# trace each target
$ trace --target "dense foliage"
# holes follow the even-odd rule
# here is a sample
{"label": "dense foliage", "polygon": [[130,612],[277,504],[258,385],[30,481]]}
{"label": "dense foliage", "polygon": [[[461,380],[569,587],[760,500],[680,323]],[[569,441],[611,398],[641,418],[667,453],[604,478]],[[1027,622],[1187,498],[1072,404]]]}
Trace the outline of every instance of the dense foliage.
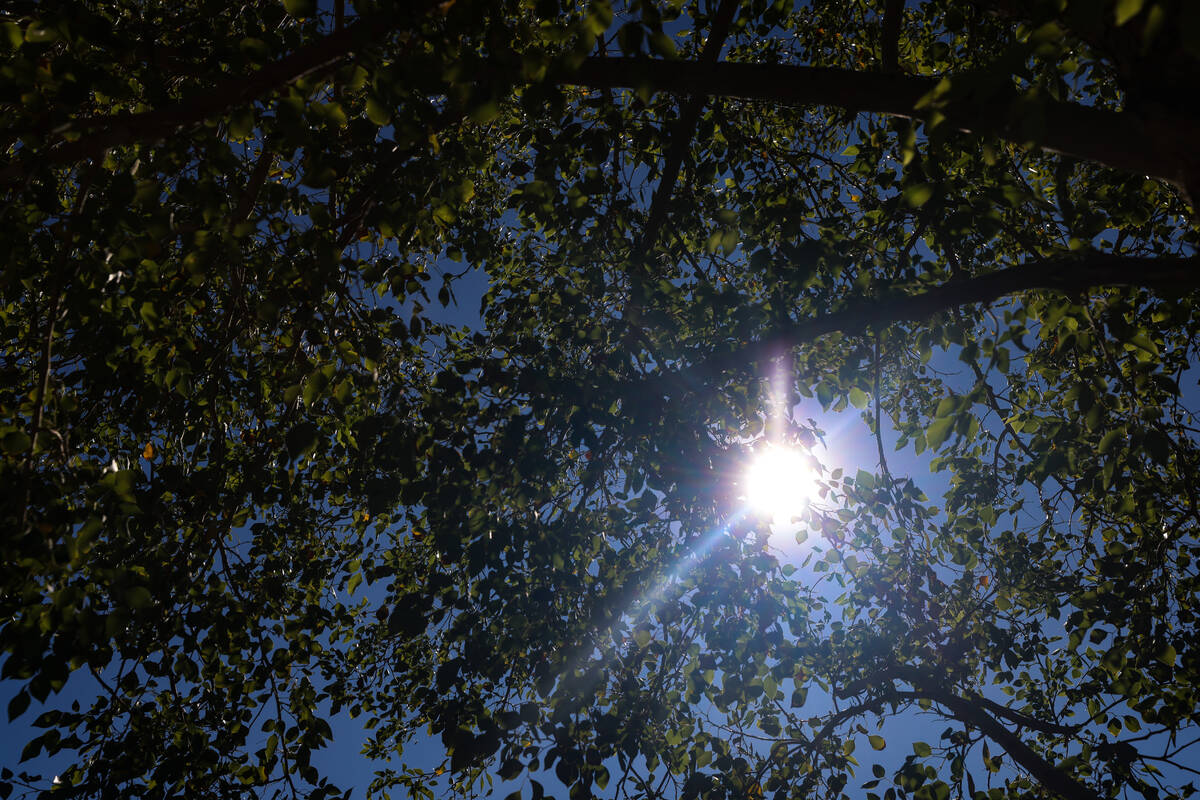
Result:
{"label": "dense foliage", "polygon": [[[336,730],[368,725],[364,764],[378,792],[486,792],[497,777],[539,800],[551,772],[573,797],[1184,797],[1193,793],[1200,698],[1197,386],[1200,6],[1187,0],[928,0],[591,2],[220,0],[11,0],[0,13],[1,250],[0,642],[9,719],[35,726],[0,774],[0,795],[175,797],[340,795],[311,763]],[[742,511],[743,467],[768,438],[809,452],[822,487],[799,521],[799,569],[768,538],[770,522]],[[823,422],[773,418],[770,377],[780,373],[786,396],[857,417],[879,440],[878,462],[846,475],[820,445]],[[403,746],[430,731],[446,747],[446,764],[403,764]],[[905,718],[932,732],[925,742],[892,735]]]}

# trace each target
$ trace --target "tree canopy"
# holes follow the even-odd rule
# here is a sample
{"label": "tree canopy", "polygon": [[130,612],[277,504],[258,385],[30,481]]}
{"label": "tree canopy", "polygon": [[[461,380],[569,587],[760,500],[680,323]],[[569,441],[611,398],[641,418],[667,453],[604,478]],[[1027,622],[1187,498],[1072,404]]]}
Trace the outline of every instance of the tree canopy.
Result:
{"label": "tree canopy", "polygon": [[[0,13],[1,250],[0,461],[0,646],[8,719],[33,731],[0,772],[0,797],[340,796],[313,757],[348,725],[370,732],[361,758],[378,794],[487,794],[497,779],[538,800],[558,782],[572,798],[1160,798],[1192,795],[1200,730],[1197,356],[1200,288],[1200,5],[1186,0],[717,1],[228,0],[11,0]],[[816,476],[787,555],[766,516],[745,512],[745,466],[768,445],[798,449]],[[848,415],[878,443],[872,461],[843,470],[822,429]],[[431,734],[446,748],[445,764],[405,763],[404,746]],[[902,719],[920,720],[921,741],[893,735]]]}

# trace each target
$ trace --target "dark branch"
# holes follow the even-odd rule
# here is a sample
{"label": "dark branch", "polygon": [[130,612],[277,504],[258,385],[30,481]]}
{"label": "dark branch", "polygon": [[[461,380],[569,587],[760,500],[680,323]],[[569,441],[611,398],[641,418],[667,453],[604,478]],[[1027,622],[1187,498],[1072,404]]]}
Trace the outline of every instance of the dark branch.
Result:
{"label": "dark branch", "polygon": [[1029,290],[1052,290],[1072,294],[1104,286],[1134,286],[1158,290],[1189,291],[1200,288],[1200,258],[1159,257],[1147,258],[1092,252],[1080,257],[1067,256],[1033,261],[1018,266],[939,286],[919,294],[880,297],[853,302],[843,309],[820,317],[787,323],[748,345],[739,345],[704,358],[689,367],[652,378],[636,385],[636,391],[645,391],[653,385],[668,390],[694,385],[733,369],[764,359],[775,357],[782,351],[807,343],[834,332],[857,336],[873,328],[901,322],[923,320],[939,312],[962,306],[991,302]]}
{"label": "dark branch", "polygon": [[982,710],[981,706],[955,694],[938,681],[911,667],[901,667],[900,678],[910,683],[924,695],[946,708],[954,718],[979,730],[1002,747],[1016,763],[1029,772],[1041,785],[1062,797],[1072,800],[1100,800],[1100,795],[1048,761],[1030,747],[1017,735]]}
{"label": "dark branch", "polygon": [[[864,680],[858,681],[838,693],[842,698],[878,689],[901,698],[932,700],[945,708],[949,717],[978,730],[1001,746],[1015,762],[1027,771],[1043,786],[1058,795],[1071,800],[1100,800],[1099,794],[1050,762],[1024,742],[1019,735],[1011,731],[983,709],[987,708],[1005,716],[1018,716],[1023,727],[1035,727],[1027,724],[1031,718],[976,695],[966,698],[957,694],[943,681],[912,665],[897,664],[886,668]],[[892,684],[897,680],[910,684],[916,691],[898,691]]]}
{"label": "dark branch", "polygon": [[[39,155],[41,160],[57,164],[67,164],[101,156],[109,148],[164,139],[180,130],[220,116],[235,108],[257,101],[275,91],[308,77],[326,74],[339,66],[357,50],[382,40],[403,20],[397,15],[377,15],[359,20],[251,73],[223,81],[202,94],[187,98],[169,107],[148,112],[87,118],[73,121],[59,134],[76,133],[82,136],[74,141],[62,141]],[[433,0],[423,0],[412,13],[417,16],[438,6]]]}
{"label": "dark branch", "polygon": [[[648,255],[655,245],[669,205],[688,145],[691,140],[705,101],[704,96],[694,96],[682,105],[679,119],[651,206],[641,242],[641,253]],[[739,4],[734,0],[723,0],[714,18],[713,25],[700,57],[700,63],[716,63]]]}
{"label": "dark branch", "polygon": [[1087,106],[1044,99],[1036,101],[1009,88],[990,86],[977,92],[958,90],[973,80],[970,76],[948,76],[951,92],[935,100],[932,94],[942,79],[785,64],[717,63],[596,57],[587,59],[578,70],[560,77],[560,82],[601,89],[640,88],[694,95],[719,96],[794,105],[823,105],[919,120],[936,111],[943,116],[940,123],[956,130],[996,136],[1023,144],[1030,140],[1030,122],[1041,132],[1035,145],[1046,151],[1067,155],[1136,174],[1158,177],[1184,189],[1200,175],[1200,158],[1187,142],[1200,140],[1200,121],[1170,116],[1154,119]]}
{"label": "dark branch", "polygon": [[230,220],[230,228],[249,219],[262,187],[268,175],[275,156],[265,144],[256,161],[248,180],[247,185]]}
{"label": "dark branch", "polygon": [[1075,736],[1079,731],[1081,726],[1067,726],[1034,717],[981,696],[970,698],[991,711],[996,715],[1009,720],[1024,728],[1055,736]]}
{"label": "dark branch", "polygon": [[905,0],[886,0],[886,4],[882,24],[880,52],[882,71],[888,73],[899,72],[898,43],[905,4]]}

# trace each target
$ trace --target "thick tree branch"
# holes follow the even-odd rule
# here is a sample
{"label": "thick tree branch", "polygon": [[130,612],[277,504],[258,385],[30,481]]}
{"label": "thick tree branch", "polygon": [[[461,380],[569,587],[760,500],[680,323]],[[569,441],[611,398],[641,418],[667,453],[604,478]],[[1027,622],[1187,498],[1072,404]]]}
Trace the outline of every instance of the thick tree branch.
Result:
{"label": "thick tree branch", "polygon": [[687,94],[729,97],[794,105],[823,105],[906,118],[924,119],[935,111],[942,115],[941,124],[961,131],[992,135],[1024,144],[1032,139],[1039,148],[1129,172],[1164,179],[1182,188],[1196,185],[1200,174],[1200,158],[1189,143],[1200,139],[1200,121],[1163,115],[1156,119],[1023,95],[1009,88],[988,87],[975,92],[958,89],[976,81],[970,76],[950,76],[944,79],[785,64],[718,63],[597,57],[588,59],[574,72],[560,77],[559,82],[603,89],[640,88]]}
{"label": "thick tree branch", "polygon": [[[75,141],[62,141],[37,155],[41,161],[57,164],[68,164],[91,158],[99,158],[109,148],[165,139],[177,131],[223,115],[233,109],[259,100],[273,92],[310,76],[325,74],[339,66],[358,49],[384,39],[405,18],[396,13],[365,17],[342,29],[309,44],[249,74],[237,76],[221,82],[209,90],[162,109],[135,114],[111,115],[74,120],[58,133],[81,134]],[[437,0],[421,0],[412,10],[411,15],[420,15],[440,6]],[[0,179],[12,177],[4,173]]]}
{"label": "thick tree branch", "polygon": [[882,21],[880,52],[882,71],[888,73],[899,72],[898,43],[905,4],[905,0],[886,0],[884,15]]}
{"label": "thick tree branch", "polygon": [[[691,140],[706,98],[697,94],[682,105],[678,121],[651,206],[641,241],[641,252],[648,255],[655,245],[669,205],[688,145]],[[700,57],[700,63],[716,63],[739,4],[736,0],[723,0],[713,20],[713,25]]]}
{"label": "thick tree branch", "polygon": [[1016,763],[1029,772],[1041,785],[1062,797],[1072,800],[1100,800],[1100,795],[1048,761],[1030,747],[1018,736],[985,712],[980,705],[958,696],[940,683],[915,668],[903,668],[900,677],[911,684],[930,699],[945,707],[955,719],[970,725],[983,733],[1002,747]]}
{"label": "thick tree branch", "polygon": [[77,141],[60,143],[41,156],[52,163],[72,163],[81,159],[100,156],[109,148],[136,143],[165,139],[176,131],[221,115],[239,106],[247,104],[306,77],[324,73],[336,67],[355,49],[381,36],[389,30],[388,26],[362,21],[310,44],[250,74],[223,81],[207,92],[186,99],[166,108],[135,114],[86,118],[72,122],[68,130],[84,134]]}
{"label": "thick tree branch", "polygon": [[[1010,757],[1047,789],[1068,800],[1100,800],[1100,795],[1047,760],[985,710],[1007,717],[1021,726],[1058,734],[1074,732],[1054,725],[1052,731],[1043,730],[1047,724],[978,696],[964,697],[957,694],[941,680],[912,665],[896,664],[843,689],[838,695],[845,697],[866,692],[870,689],[881,689],[904,698],[932,700],[945,708],[951,718],[977,729],[1001,746]],[[898,691],[890,684],[897,680],[910,684],[916,691]]]}
{"label": "thick tree branch", "polygon": [[985,707],[997,716],[1007,719],[1024,728],[1055,736],[1075,736],[1082,726],[1068,726],[1037,718],[1011,708],[981,696],[969,698]]}
{"label": "thick tree branch", "polygon": [[1158,290],[1189,291],[1200,289],[1200,258],[1121,256],[1098,252],[1092,252],[1080,257],[1068,256],[1031,261],[1021,265],[938,286],[921,293],[867,299],[854,302],[841,310],[815,318],[791,322],[746,345],[737,345],[707,357],[682,370],[663,374],[637,384],[638,392],[652,387],[668,390],[691,386],[722,373],[763,359],[776,357],[780,352],[807,343],[834,332],[857,336],[872,328],[901,322],[925,319],[939,312],[962,306],[991,302],[1029,290],[1053,290],[1071,294],[1105,286],[1134,286]]}

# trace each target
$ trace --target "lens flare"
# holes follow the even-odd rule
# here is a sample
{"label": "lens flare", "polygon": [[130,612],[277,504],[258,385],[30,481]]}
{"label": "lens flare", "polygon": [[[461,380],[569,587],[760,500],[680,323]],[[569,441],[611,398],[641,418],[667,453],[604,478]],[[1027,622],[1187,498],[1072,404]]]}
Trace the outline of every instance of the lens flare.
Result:
{"label": "lens flare", "polygon": [[753,510],[777,522],[788,522],[807,508],[814,492],[815,476],[808,458],[798,450],[769,444],[760,450],[749,467],[745,477],[746,500]]}

